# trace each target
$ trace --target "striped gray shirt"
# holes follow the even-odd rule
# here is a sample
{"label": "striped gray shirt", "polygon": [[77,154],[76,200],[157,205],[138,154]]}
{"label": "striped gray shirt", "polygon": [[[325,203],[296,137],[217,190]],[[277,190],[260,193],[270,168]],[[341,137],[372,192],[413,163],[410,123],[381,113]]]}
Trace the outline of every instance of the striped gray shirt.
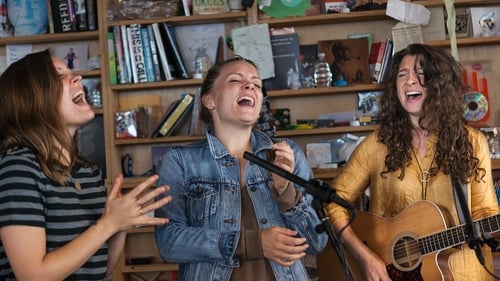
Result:
{"label": "striped gray shirt", "polygon": [[[10,149],[0,157],[0,227],[11,225],[22,225],[46,228],[47,252],[60,248],[74,239],[98,220],[104,211],[106,196],[106,191],[101,171],[97,166],[89,167],[74,167],[71,173],[72,177],[68,179],[67,185],[63,187],[59,186],[46,177],[42,170],[36,157],[31,148],[18,148]],[[107,242],[78,270],[64,280],[104,280],[107,269]],[[16,280],[7,258],[2,242],[0,240],[0,280]]]}

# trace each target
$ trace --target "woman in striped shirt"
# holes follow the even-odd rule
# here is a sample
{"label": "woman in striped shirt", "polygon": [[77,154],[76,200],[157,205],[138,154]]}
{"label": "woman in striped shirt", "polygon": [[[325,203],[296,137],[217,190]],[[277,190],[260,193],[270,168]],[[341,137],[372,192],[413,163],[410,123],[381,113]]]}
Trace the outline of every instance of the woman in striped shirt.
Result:
{"label": "woman in striped shirt", "polygon": [[54,57],[49,50],[28,55],[14,63],[0,76],[0,280],[103,280],[111,274],[124,245],[127,230],[137,226],[166,224],[169,220],[164,218],[151,218],[145,214],[167,204],[172,198],[156,201],[150,199],[169,189],[164,185],[147,192],[149,186],[155,183],[157,176],[151,176],[125,195],[121,195],[122,176],[117,174],[112,188],[107,195],[101,170],[95,165],[79,155],[75,136],[77,129],[92,119],[95,114],[86,102],[80,75],[73,74],[62,60]]}

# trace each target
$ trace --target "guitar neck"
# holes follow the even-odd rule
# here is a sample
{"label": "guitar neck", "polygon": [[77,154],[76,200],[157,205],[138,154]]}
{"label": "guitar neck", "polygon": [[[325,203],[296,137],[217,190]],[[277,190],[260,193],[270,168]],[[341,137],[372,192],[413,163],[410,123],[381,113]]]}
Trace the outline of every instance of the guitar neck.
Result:
{"label": "guitar neck", "polygon": [[[467,239],[467,233],[466,224],[450,228],[449,228],[444,231],[429,235],[421,237],[418,242],[422,255],[424,255],[459,245],[465,243]],[[479,228],[482,233],[492,233],[496,232],[500,230],[500,215],[494,215],[474,222]]]}

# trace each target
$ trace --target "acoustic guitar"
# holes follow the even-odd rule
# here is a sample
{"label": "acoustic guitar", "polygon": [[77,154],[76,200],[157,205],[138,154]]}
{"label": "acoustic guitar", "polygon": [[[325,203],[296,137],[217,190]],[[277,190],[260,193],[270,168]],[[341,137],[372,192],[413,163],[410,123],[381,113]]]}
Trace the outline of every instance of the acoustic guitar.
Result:
{"label": "acoustic guitar", "polygon": [[[431,201],[418,201],[409,206],[396,216],[391,218],[386,218],[368,212],[358,211],[352,227],[362,241],[385,261],[390,276],[393,281],[426,280],[426,281],[453,280],[453,276],[448,267],[448,256],[441,252],[449,248],[463,244],[467,242],[467,230],[465,225],[453,226],[450,214]],[[345,280],[345,273],[332,247],[328,246],[324,251],[317,256],[317,265],[321,281]],[[492,234],[500,230],[500,215],[494,215],[474,222],[481,233],[488,233]],[[346,257],[355,281],[363,280],[356,262],[346,251]]]}

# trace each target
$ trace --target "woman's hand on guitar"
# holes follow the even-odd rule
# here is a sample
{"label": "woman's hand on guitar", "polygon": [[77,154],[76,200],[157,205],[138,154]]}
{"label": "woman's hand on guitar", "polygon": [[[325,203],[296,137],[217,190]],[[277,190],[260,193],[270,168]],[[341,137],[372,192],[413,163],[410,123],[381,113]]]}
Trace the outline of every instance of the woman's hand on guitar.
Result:
{"label": "woman's hand on guitar", "polygon": [[392,281],[388,274],[384,261],[375,253],[367,248],[368,252],[362,255],[360,260],[358,260],[359,263],[364,276],[364,280],[371,281]]}

